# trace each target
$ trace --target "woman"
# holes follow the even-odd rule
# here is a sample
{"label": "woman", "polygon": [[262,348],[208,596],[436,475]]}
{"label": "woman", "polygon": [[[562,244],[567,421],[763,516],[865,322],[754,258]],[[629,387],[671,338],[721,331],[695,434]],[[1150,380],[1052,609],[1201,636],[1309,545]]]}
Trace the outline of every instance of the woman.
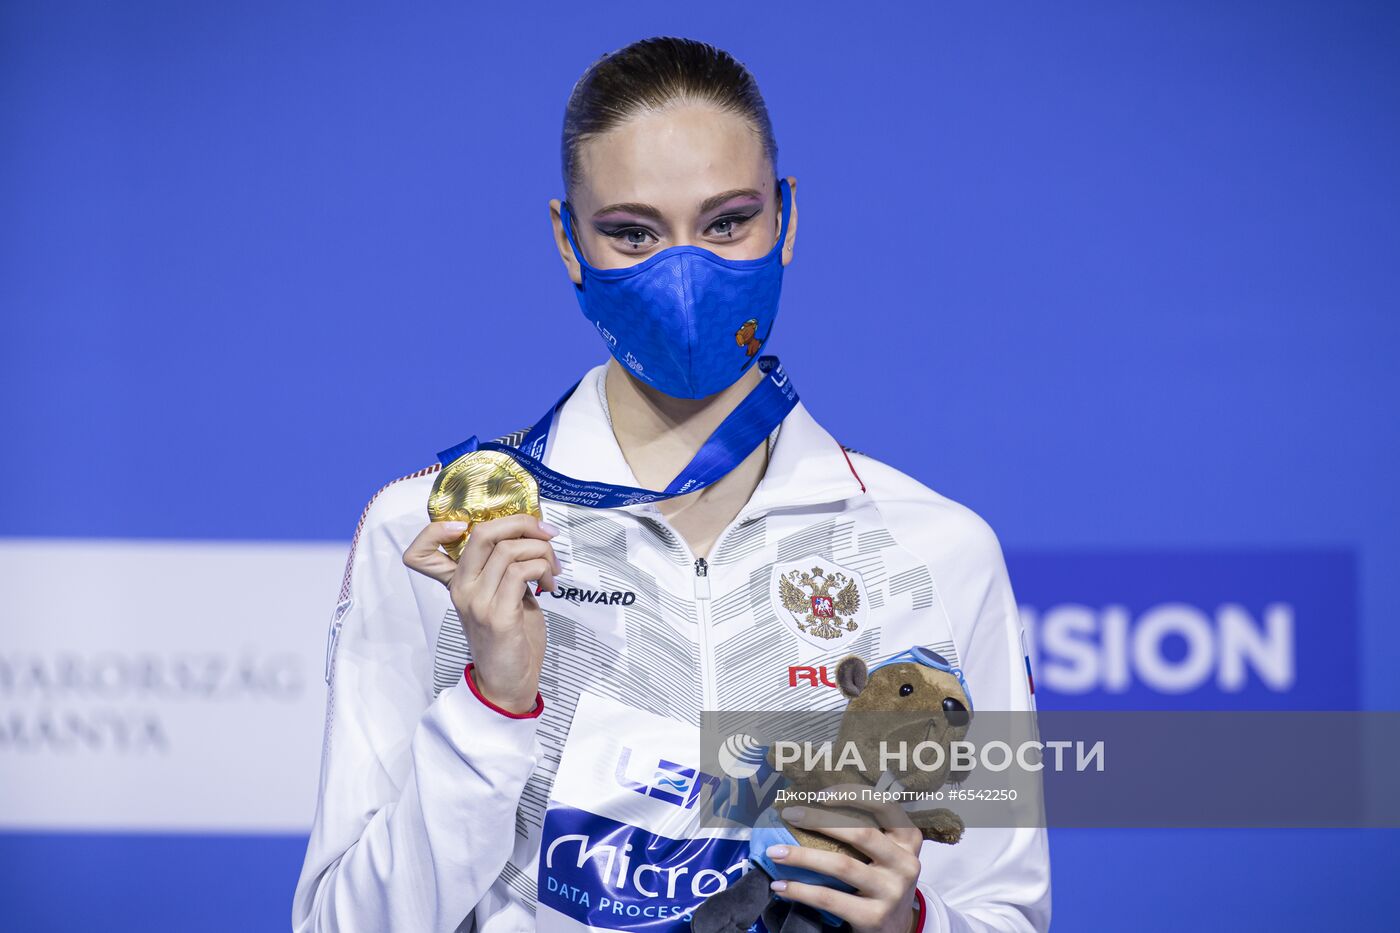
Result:
{"label": "woman", "polygon": [[[684,929],[697,902],[732,881],[747,868],[741,840],[685,835],[705,774],[684,766],[703,709],[840,709],[829,674],[848,653],[876,659],[922,644],[961,664],[981,709],[1031,710],[1014,602],[995,536],[977,516],[879,461],[841,447],[798,402],[780,367],[756,362],[773,324],[782,269],[792,261],[797,225],[795,178],[775,178],[776,145],[764,103],[750,74],[728,54],[698,42],[658,37],[602,57],[579,79],[566,108],[562,148],[567,201],[550,201],[556,245],[583,309],[610,352],[530,435],[504,438],[554,471],[619,493],[599,509],[545,497],[542,521],[523,513],[474,525],[457,561],[443,551],[461,541],[466,525],[423,520],[436,466],[389,484],[369,502],[352,545],[328,651],[329,696],[318,809],[293,908],[296,930]],[[1044,929],[1050,907],[1044,830],[971,828],[958,846],[927,846],[896,809],[884,829],[853,840],[871,861],[800,848],[771,857],[848,880],[854,894],[791,881],[779,893],[843,919],[859,932]],[[647,502],[637,488],[679,493]]]}

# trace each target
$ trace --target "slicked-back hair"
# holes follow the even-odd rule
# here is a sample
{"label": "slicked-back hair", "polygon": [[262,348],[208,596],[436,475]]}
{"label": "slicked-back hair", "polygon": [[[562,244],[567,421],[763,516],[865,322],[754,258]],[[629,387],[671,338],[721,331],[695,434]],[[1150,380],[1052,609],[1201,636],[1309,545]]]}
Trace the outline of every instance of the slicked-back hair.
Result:
{"label": "slicked-back hair", "polygon": [[562,171],[566,195],[579,180],[579,148],[584,141],[611,130],[642,111],[660,109],[677,102],[707,103],[745,118],[759,136],[770,162],[776,166],[777,146],[767,108],[751,72],[727,52],[697,40],[674,37],[655,37],[641,40],[604,55],[590,65],[576,83],[566,104],[561,145]]}

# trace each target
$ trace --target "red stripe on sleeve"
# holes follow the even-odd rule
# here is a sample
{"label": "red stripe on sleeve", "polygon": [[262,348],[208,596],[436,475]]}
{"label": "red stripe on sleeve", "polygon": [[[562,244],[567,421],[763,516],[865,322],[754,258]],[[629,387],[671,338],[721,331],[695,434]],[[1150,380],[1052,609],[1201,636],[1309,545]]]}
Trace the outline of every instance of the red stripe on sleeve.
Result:
{"label": "red stripe on sleeve", "polygon": [[541,715],[544,707],[542,696],[538,691],[536,695],[534,709],[527,713],[518,713],[509,711],[491,702],[478,689],[471,674],[474,667],[474,662],[468,664],[464,670],[464,680],[475,697],[487,707],[504,716],[514,719],[525,719],[536,718]]}

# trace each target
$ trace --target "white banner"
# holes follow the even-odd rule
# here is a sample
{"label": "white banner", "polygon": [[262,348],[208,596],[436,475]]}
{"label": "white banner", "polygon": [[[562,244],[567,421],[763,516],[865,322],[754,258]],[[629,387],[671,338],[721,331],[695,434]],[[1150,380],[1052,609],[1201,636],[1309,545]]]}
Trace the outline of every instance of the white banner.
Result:
{"label": "white banner", "polygon": [[341,544],[104,540],[0,539],[0,828],[158,831],[307,832],[314,812],[325,698],[323,675],[325,640],[347,548]]}

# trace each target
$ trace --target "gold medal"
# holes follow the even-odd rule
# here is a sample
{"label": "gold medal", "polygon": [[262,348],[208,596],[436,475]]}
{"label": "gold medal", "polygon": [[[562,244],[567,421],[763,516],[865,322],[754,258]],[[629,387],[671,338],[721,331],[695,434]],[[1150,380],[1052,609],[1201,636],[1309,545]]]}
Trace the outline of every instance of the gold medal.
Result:
{"label": "gold medal", "polygon": [[496,450],[477,450],[464,454],[443,468],[435,479],[427,504],[430,521],[465,521],[469,527],[460,540],[443,547],[453,559],[459,559],[474,524],[505,516],[527,513],[543,520],[536,479],[511,456]]}

